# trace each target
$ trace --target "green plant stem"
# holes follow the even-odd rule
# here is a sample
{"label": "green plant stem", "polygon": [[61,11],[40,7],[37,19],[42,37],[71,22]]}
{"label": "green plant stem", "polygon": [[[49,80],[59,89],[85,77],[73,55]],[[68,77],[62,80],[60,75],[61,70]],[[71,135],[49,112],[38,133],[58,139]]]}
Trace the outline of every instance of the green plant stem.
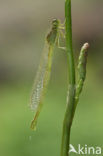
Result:
{"label": "green plant stem", "polygon": [[72,40],[72,28],[71,11],[71,0],[66,0],[65,3],[65,30],[66,44],[66,48],[67,58],[68,66],[69,80],[68,78],[69,86],[69,91],[67,105],[64,119],[63,126],[62,142],[61,149],[61,156],[69,156],[69,151],[70,135],[71,128],[73,117],[73,115],[75,103],[75,74],[74,59],[73,55]]}

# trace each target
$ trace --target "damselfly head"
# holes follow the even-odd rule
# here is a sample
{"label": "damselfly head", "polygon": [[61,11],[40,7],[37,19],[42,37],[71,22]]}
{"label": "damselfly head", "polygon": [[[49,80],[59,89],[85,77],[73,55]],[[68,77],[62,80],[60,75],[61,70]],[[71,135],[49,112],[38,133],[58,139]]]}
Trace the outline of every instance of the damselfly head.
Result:
{"label": "damselfly head", "polygon": [[54,26],[58,26],[59,22],[59,20],[57,19],[53,19],[52,22],[53,27]]}

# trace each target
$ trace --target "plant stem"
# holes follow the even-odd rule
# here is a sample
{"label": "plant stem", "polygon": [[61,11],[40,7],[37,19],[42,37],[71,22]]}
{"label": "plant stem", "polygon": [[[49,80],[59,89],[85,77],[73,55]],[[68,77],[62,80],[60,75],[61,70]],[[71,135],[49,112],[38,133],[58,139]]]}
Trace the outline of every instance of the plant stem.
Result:
{"label": "plant stem", "polygon": [[74,60],[72,44],[72,27],[71,10],[71,0],[66,0],[65,3],[65,30],[66,44],[66,48],[67,58],[68,66],[69,80],[68,78],[69,86],[69,90],[68,99],[65,115],[63,125],[62,144],[61,147],[61,156],[69,156],[69,151],[70,135],[71,127],[73,118],[75,102],[75,73]]}

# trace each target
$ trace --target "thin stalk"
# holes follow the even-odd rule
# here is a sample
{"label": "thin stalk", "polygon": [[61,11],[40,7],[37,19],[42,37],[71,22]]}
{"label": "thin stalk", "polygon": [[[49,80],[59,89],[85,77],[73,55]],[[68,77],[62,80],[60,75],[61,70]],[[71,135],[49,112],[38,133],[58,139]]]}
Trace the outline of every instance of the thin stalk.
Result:
{"label": "thin stalk", "polygon": [[66,0],[65,3],[65,32],[66,46],[67,60],[68,64],[68,68],[69,80],[68,78],[69,86],[69,91],[67,105],[64,119],[63,126],[62,142],[61,149],[61,156],[69,156],[69,151],[70,135],[71,127],[73,118],[75,103],[75,73],[74,60],[72,44],[72,27],[71,10],[71,0]]}

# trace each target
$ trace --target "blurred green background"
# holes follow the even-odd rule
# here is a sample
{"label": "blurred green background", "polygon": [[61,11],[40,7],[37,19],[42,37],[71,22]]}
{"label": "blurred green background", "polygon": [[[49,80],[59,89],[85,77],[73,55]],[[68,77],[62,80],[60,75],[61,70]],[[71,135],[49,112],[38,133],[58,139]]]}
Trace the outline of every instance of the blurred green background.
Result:
{"label": "blurred green background", "polygon": [[[31,90],[34,79],[37,69],[44,44],[44,37],[50,26],[50,21],[54,18],[59,18],[63,23],[64,19],[64,1],[62,0],[23,0],[5,0],[7,1],[0,0],[0,156],[60,156],[60,150],[62,126],[66,102],[67,88],[67,76],[68,74],[66,60],[66,55],[64,52],[56,50],[55,48],[51,78],[41,114],[39,120],[36,132],[30,130],[30,123],[34,114],[29,107],[29,102]],[[83,43],[88,41],[90,44],[87,71],[87,78],[85,82],[85,86],[79,102],[72,127],[71,142],[76,148],[78,144],[92,146],[100,146],[103,148],[103,80],[103,0],[72,0],[73,33],[73,41],[76,65],[77,68],[77,60],[80,49]]]}

